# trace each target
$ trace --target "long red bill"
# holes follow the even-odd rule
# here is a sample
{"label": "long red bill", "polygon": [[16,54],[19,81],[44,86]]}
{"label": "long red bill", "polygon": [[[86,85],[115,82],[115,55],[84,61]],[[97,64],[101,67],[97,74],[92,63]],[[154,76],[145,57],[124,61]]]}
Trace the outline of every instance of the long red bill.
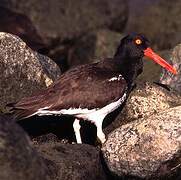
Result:
{"label": "long red bill", "polygon": [[157,54],[150,48],[148,48],[144,50],[144,55],[149,58],[153,60],[160,65],[166,69],[174,74],[177,74],[177,72],[175,68],[173,67],[162,58]]}

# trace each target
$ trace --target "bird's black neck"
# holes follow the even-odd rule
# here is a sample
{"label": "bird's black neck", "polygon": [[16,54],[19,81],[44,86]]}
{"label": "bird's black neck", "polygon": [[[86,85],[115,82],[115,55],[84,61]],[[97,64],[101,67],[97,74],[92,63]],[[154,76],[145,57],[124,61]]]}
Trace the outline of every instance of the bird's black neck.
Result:
{"label": "bird's black neck", "polygon": [[124,54],[122,54],[118,56],[114,56],[115,63],[119,65],[119,70],[122,75],[125,79],[128,85],[128,88],[132,88],[134,86],[135,82],[136,79],[138,75],[142,73],[143,69],[143,63],[142,58],[136,58],[132,59],[129,57],[124,56]]}

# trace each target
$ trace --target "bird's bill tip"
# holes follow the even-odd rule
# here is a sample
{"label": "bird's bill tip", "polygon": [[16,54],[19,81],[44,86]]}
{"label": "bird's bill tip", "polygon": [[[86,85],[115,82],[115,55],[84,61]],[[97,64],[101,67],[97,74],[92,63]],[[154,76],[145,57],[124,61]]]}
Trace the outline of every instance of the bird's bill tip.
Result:
{"label": "bird's bill tip", "polygon": [[148,48],[144,50],[144,55],[149,58],[155,61],[155,62],[163,67],[169,71],[176,75],[177,73],[176,69],[168,63],[162,58],[157,54],[150,48],[148,46]]}

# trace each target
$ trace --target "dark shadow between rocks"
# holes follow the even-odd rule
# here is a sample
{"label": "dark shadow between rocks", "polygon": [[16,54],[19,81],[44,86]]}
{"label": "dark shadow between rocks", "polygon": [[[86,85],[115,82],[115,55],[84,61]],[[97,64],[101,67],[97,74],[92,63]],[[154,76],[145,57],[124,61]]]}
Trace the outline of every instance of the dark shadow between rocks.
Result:
{"label": "dark shadow between rocks", "polygon": [[72,122],[73,124],[73,119],[69,118],[54,116],[44,116],[38,117],[40,116],[34,116],[17,122],[29,135],[31,138],[35,138],[39,136],[45,135],[51,133],[55,134],[57,137],[61,139],[64,138],[72,140],[73,139],[72,135],[73,133],[73,129],[71,125]]}
{"label": "dark shadow between rocks", "polygon": [[[39,139],[39,137],[48,135],[49,133],[56,135],[59,140],[65,139],[69,142],[76,142],[75,136],[73,128],[73,124],[74,118],[69,116],[35,116],[19,121],[18,123],[29,135],[32,139],[36,138]],[[96,140],[96,127],[92,124],[90,122],[82,121],[81,124],[81,135],[83,143],[90,144],[94,145]],[[46,140],[46,137],[42,139]]]}
{"label": "dark shadow between rocks", "polygon": [[167,90],[168,91],[170,91],[170,89],[168,85],[157,82],[152,82],[155,84]]}

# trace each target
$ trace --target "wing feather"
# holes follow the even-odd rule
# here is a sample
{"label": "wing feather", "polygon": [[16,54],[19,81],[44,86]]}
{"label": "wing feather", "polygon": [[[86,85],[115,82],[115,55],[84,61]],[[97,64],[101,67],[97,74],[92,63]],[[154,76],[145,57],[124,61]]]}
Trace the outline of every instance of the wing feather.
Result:
{"label": "wing feather", "polygon": [[[37,112],[39,108],[49,107],[49,110],[57,110],[73,108],[86,108],[91,109],[104,107],[106,105],[119,99],[123,95],[126,90],[127,84],[126,86],[126,81],[122,78],[118,72],[115,72],[105,68],[99,67],[96,63],[91,65],[86,65],[80,66],[69,71],[61,76],[60,79],[51,86],[45,90],[33,96],[24,98],[15,104],[11,104],[12,112],[13,110],[17,118],[22,119],[30,116]],[[119,80],[109,80],[114,77],[120,77]]]}

